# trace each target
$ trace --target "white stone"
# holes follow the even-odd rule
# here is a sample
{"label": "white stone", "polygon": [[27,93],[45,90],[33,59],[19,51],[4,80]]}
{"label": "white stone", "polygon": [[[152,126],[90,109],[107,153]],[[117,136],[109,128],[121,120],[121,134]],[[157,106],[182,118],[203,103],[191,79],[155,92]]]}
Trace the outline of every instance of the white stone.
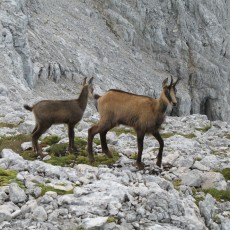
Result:
{"label": "white stone", "polygon": [[19,187],[17,183],[11,183],[9,187],[9,196],[11,201],[15,203],[21,203],[26,201],[27,197],[27,196],[23,189]]}
{"label": "white stone", "polygon": [[33,211],[32,216],[32,218],[37,221],[43,222],[47,220],[47,214],[45,210],[42,206],[40,206],[36,207]]}
{"label": "white stone", "polygon": [[93,229],[102,227],[107,221],[108,217],[98,217],[94,218],[87,218],[83,220],[82,227],[87,230],[93,230]]}

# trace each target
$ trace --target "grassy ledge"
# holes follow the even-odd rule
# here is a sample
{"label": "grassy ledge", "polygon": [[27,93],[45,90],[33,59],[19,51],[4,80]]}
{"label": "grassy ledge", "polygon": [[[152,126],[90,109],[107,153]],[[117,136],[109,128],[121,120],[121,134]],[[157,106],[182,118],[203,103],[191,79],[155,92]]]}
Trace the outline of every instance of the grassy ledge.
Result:
{"label": "grassy ledge", "polygon": [[191,139],[196,137],[196,135],[192,133],[187,134],[179,133],[175,133],[177,132],[173,133],[161,133],[161,137],[164,138],[169,138],[175,135],[179,135],[184,137],[188,139]]}
{"label": "grassy ledge", "polygon": [[208,193],[219,202],[223,202],[230,201],[230,190],[218,190],[214,188],[204,189],[197,189],[193,188],[193,195],[196,201],[197,207],[199,204],[199,202],[204,200],[206,198],[203,196],[198,194],[201,193],[208,194]]}
{"label": "grassy ledge", "polygon": [[131,128],[116,127],[110,130],[113,132],[115,132],[116,135],[119,136],[122,134],[127,134],[136,135],[135,131]]}
{"label": "grassy ledge", "polygon": [[0,122],[0,128],[12,128],[10,129],[18,127],[18,123],[16,126],[16,124],[6,123]]}
{"label": "grassy ledge", "polygon": [[11,184],[13,182],[17,183],[19,186],[20,187],[25,190],[25,188],[21,181],[20,181],[16,179],[17,173],[16,171],[10,170],[6,170],[0,167],[0,187],[3,186],[7,186]]}
{"label": "grassy ledge", "polygon": [[59,189],[56,189],[50,186],[47,186],[43,184],[39,184],[35,186],[42,188],[40,189],[42,189],[41,194],[41,196],[45,195],[46,192],[50,191],[55,192],[59,195],[73,194],[73,189],[67,191]]}
{"label": "grassy ledge", "polygon": [[16,177],[17,173],[14,171],[10,170],[6,170],[0,167],[0,186],[6,186],[10,184],[12,182],[16,181]]}
{"label": "grassy ledge", "polygon": [[1,136],[0,139],[0,151],[1,151],[5,148],[9,148],[13,150],[14,152],[18,153],[22,152],[21,145],[24,141],[25,142],[31,141],[31,137],[30,135],[20,134],[19,135],[11,136]]}
{"label": "grassy ledge", "polygon": [[213,126],[211,125],[207,125],[207,126],[200,128],[195,128],[197,131],[206,132]]}
{"label": "grassy ledge", "polygon": [[[77,137],[74,140],[76,148],[75,153],[68,154],[68,143],[58,143],[61,138],[57,136],[46,136],[41,142],[40,147],[44,147],[48,146],[47,151],[51,157],[51,159],[47,160],[44,161],[53,165],[73,167],[77,164],[88,164],[93,166],[97,166],[103,164],[107,165],[111,165],[115,163],[119,158],[118,153],[114,152],[113,154],[114,158],[109,158],[105,155],[95,155],[95,163],[90,163],[88,158],[88,154],[86,149],[87,141],[84,139]],[[35,152],[31,150],[27,150],[23,151],[21,148],[21,143],[31,141],[31,135],[20,134],[20,135],[11,136],[7,137],[0,137],[0,151],[5,148],[10,148],[15,152],[19,154],[26,160],[37,160],[37,156]],[[100,142],[99,140],[95,139],[96,144]]]}

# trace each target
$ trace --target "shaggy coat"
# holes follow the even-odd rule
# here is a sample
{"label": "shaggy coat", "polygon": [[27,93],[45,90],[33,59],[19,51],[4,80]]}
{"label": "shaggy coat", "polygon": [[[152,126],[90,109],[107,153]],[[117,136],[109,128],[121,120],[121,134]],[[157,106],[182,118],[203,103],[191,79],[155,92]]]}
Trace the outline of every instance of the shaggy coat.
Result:
{"label": "shaggy coat", "polygon": [[118,90],[109,90],[102,96],[96,95],[98,111],[100,115],[100,121],[88,130],[88,148],[89,158],[93,163],[94,159],[92,146],[93,138],[98,132],[100,135],[102,150],[108,157],[112,157],[107,145],[106,138],[106,133],[115,126],[122,125],[133,127],[137,135],[138,151],[137,166],[142,169],[144,165],[141,161],[143,146],[143,142],[145,134],[148,133],[152,134],[158,141],[160,145],[159,152],[157,158],[157,165],[161,167],[164,142],[159,133],[159,129],[165,118],[165,113],[168,105],[171,104],[175,106],[177,104],[175,87],[179,80],[179,78],[174,84],[172,78],[170,85],[167,85],[168,79],[163,80],[163,88],[159,98],[155,99],[145,96],[133,94]]}
{"label": "shaggy coat", "polygon": [[90,79],[88,83],[86,83],[86,77],[83,83],[83,87],[80,94],[78,99],[68,100],[44,100],[37,103],[31,107],[28,105],[24,105],[24,108],[28,110],[33,112],[36,122],[34,130],[32,132],[32,141],[33,149],[40,155],[41,159],[43,156],[41,152],[38,147],[38,140],[41,135],[54,124],[67,124],[68,126],[69,145],[68,149],[71,153],[74,148],[74,128],[77,123],[81,120],[87,105],[88,97],[89,93],[93,95],[93,91],[92,82],[93,78]]}

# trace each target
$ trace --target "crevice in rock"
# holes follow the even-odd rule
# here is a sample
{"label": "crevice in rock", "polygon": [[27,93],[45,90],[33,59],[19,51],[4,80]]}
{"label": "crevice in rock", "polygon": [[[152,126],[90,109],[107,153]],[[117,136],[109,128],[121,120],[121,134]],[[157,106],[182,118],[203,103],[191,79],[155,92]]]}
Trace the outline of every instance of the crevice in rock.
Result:
{"label": "crevice in rock", "polygon": [[204,98],[201,102],[200,107],[200,113],[205,115],[209,118],[208,119],[212,121],[213,120],[215,120],[215,118],[212,112],[212,99],[208,97]]}

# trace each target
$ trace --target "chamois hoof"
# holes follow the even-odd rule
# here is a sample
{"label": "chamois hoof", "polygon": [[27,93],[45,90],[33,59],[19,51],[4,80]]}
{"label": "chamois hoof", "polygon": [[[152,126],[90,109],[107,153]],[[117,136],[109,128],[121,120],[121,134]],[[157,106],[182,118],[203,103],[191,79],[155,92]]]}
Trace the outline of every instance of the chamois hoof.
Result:
{"label": "chamois hoof", "polygon": [[161,163],[161,161],[157,161],[156,165],[160,168],[161,168],[162,161]]}
{"label": "chamois hoof", "polygon": [[44,157],[48,155],[40,153],[39,155],[38,153],[38,159],[43,160]]}
{"label": "chamois hoof", "polygon": [[136,166],[137,166],[139,170],[143,170],[145,166],[146,165],[142,162],[136,162]]}
{"label": "chamois hoof", "polygon": [[95,162],[95,158],[93,157],[89,157],[89,161],[90,163],[94,163]]}
{"label": "chamois hoof", "polygon": [[108,158],[113,158],[113,154],[109,151],[110,152],[104,152]]}

